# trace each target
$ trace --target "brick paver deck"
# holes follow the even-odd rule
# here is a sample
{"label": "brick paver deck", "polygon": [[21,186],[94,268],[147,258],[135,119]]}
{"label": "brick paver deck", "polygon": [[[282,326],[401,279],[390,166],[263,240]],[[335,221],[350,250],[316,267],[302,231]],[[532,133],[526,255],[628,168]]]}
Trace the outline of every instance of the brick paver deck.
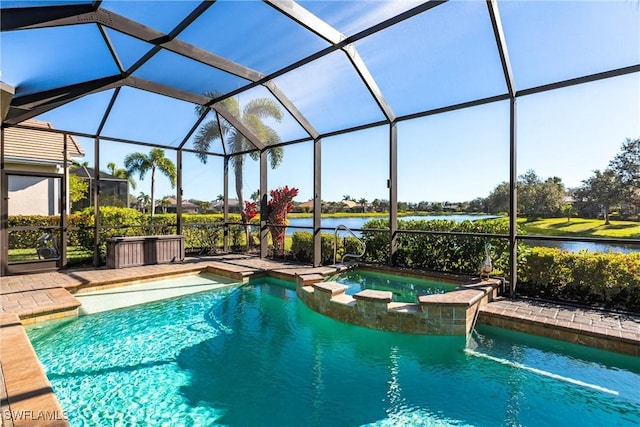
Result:
{"label": "brick paver deck", "polygon": [[[223,255],[188,260],[180,264],[168,264],[118,269],[79,269],[0,278],[0,392],[3,414],[9,409],[32,410],[36,414],[40,411],[60,416],[60,407],[24,331],[23,324],[77,314],[80,303],[72,294],[85,289],[97,289],[135,281],[151,280],[169,275],[185,274],[205,269],[242,280],[249,276],[266,272],[280,278],[292,280],[297,275],[314,282],[337,271],[335,267],[312,267],[298,264],[267,260],[245,255]],[[499,299],[482,306],[478,322],[628,354],[640,357],[640,315],[621,314],[535,301]],[[3,421],[5,425],[33,425],[14,419]],[[68,425],[64,419],[54,419],[49,425]]]}
{"label": "brick paver deck", "polygon": [[481,308],[479,322],[504,328],[513,329],[525,332],[617,352],[629,354],[640,357],[640,315],[625,314],[557,304],[532,300],[517,300],[502,299],[492,302]]}

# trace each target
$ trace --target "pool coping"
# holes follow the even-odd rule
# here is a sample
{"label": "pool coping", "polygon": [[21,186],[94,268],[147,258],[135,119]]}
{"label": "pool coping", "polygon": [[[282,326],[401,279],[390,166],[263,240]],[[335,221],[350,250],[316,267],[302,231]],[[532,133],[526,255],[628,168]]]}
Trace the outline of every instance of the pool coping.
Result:
{"label": "pool coping", "polygon": [[[392,292],[368,289],[362,290],[352,295],[345,294],[348,286],[326,278],[319,278],[313,281],[297,281],[296,292],[299,299],[312,310],[345,323],[386,331],[432,335],[450,335],[467,336],[472,330],[478,318],[480,308],[497,297],[499,289],[505,284],[502,279],[490,279],[480,280],[466,276],[447,275],[448,280],[458,287],[445,293],[419,296],[415,303],[399,302],[392,302]],[[442,275],[421,274],[413,277],[441,280]],[[358,269],[388,272],[388,270],[360,265]]]}
{"label": "pool coping", "polygon": [[55,395],[44,370],[29,340],[25,330],[18,316],[13,313],[0,313],[0,359],[2,363],[2,396],[1,415],[3,425],[18,427],[26,426],[69,426],[66,416]]}
{"label": "pool coping", "polygon": [[[254,256],[226,254],[218,256],[204,257],[177,264],[169,264],[119,269],[79,269],[60,272],[3,277],[0,289],[0,338],[12,335],[21,356],[19,361],[6,349],[15,347],[0,340],[0,391],[2,418],[5,426],[32,426],[33,422],[12,418],[10,410],[32,405],[21,414],[49,414],[58,418],[38,425],[67,426],[68,422],[63,418],[59,403],[24,329],[25,324],[77,315],[78,300],[71,294],[101,287],[116,287],[128,280],[147,281],[174,274],[189,274],[205,271],[245,282],[251,278],[270,277],[299,282],[304,286],[310,286],[330,276],[348,269],[355,265],[341,265],[314,267],[304,264],[260,259]],[[640,357],[640,314],[609,313],[598,310],[582,309],[581,316],[595,319],[591,324],[563,319],[568,312],[575,312],[576,308],[549,303],[555,310],[556,318],[547,317],[548,306],[533,301],[498,298],[479,309],[478,322],[502,327]],[[20,395],[17,387],[24,386],[25,379],[41,393],[36,400],[25,399],[17,401]],[[390,303],[389,311],[401,313],[416,310],[415,306],[404,303]],[[20,294],[34,303],[29,307],[10,306],[5,303],[16,299]],[[426,275],[406,269],[398,269],[401,275]],[[20,377],[12,370],[28,369],[28,373]],[[618,324],[611,327],[605,323],[615,316]],[[377,266],[379,270],[396,273],[395,269]],[[353,302],[337,299],[336,304],[348,305]],[[458,276],[445,274],[443,278],[453,278]],[[598,324],[598,316],[603,317],[603,324]],[[59,297],[66,302],[60,306]]]}

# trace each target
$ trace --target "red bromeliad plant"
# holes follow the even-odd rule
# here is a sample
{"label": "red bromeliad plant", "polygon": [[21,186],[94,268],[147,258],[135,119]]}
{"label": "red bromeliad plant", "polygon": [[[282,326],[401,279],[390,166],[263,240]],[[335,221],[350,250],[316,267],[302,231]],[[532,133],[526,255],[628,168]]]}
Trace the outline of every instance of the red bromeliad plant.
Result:
{"label": "red bromeliad plant", "polygon": [[251,244],[250,228],[249,224],[252,219],[257,215],[257,206],[256,202],[245,201],[245,206],[241,213],[242,221],[245,227],[247,250]]}
{"label": "red bromeliad plant", "polygon": [[284,245],[286,228],[281,226],[286,225],[287,215],[293,208],[292,200],[298,193],[298,189],[286,186],[270,191],[271,200],[267,203],[268,211],[268,223],[275,226],[269,226],[275,252],[282,252],[284,249]]}
{"label": "red bromeliad plant", "polygon": [[245,201],[245,206],[242,212],[241,213],[243,223],[246,224],[250,222],[257,214],[257,204],[258,203],[254,202]]}

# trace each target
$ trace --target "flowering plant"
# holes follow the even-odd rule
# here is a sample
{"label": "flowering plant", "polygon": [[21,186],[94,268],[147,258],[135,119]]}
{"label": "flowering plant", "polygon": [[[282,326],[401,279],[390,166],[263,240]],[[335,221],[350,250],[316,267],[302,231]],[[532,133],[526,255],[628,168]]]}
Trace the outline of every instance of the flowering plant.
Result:
{"label": "flowering plant", "polygon": [[275,251],[280,252],[284,251],[284,245],[286,229],[285,227],[288,213],[293,209],[292,199],[298,194],[298,189],[285,186],[270,191],[271,200],[269,200],[267,205],[268,211],[268,219],[269,227]]}
{"label": "flowering plant", "polygon": [[251,221],[257,214],[257,206],[256,202],[253,202],[245,201],[245,206],[241,213],[243,223],[247,223]]}

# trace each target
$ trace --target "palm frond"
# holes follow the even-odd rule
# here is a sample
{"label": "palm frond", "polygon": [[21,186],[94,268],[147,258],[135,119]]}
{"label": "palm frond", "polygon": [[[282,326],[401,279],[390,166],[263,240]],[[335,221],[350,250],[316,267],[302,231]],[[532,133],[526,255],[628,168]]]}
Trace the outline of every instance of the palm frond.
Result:
{"label": "palm frond", "polygon": [[172,188],[174,188],[176,183],[176,168],[174,164],[169,158],[163,158],[158,160],[156,164],[157,168],[169,179]]}
{"label": "palm frond", "polygon": [[208,157],[205,152],[209,150],[212,142],[218,139],[221,139],[220,130],[217,121],[211,120],[202,125],[196,134],[193,143],[194,147],[197,151],[196,155],[203,163],[207,164]]}
{"label": "palm frond", "polygon": [[279,122],[282,120],[283,114],[280,105],[276,102],[268,98],[257,98],[250,101],[245,107],[243,112],[243,116],[245,119],[250,116],[255,116],[261,119],[268,118],[272,118]]}
{"label": "palm frond", "polygon": [[124,159],[124,165],[128,173],[134,175],[132,174],[138,173],[139,179],[143,180],[147,172],[152,166],[149,160],[145,154],[139,152],[135,152],[127,155]]}

